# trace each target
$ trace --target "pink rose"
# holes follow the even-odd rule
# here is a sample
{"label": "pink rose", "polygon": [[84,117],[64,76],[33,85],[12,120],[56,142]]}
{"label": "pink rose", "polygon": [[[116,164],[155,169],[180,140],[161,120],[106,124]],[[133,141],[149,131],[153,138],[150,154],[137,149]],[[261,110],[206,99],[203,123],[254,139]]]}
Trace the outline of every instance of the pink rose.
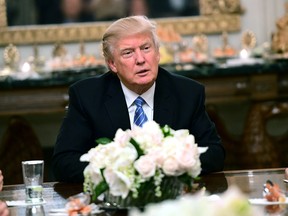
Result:
{"label": "pink rose", "polygon": [[141,156],[136,162],[135,160],[134,166],[135,168],[138,172],[143,178],[149,178],[155,175],[156,167],[156,165],[152,157],[149,157],[149,155],[143,155],[145,156]]}
{"label": "pink rose", "polygon": [[176,158],[172,157],[167,158],[164,162],[162,168],[164,173],[169,176],[178,176],[184,173],[184,170],[181,169]]}
{"label": "pink rose", "polygon": [[197,146],[196,148],[191,144],[187,144],[182,147],[184,148],[182,148],[177,151],[177,156],[176,154],[177,160],[182,169],[186,169],[184,170],[191,169],[196,164],[198,157],[199,159],[198,155]]}
{"label": "pink rose", "polygon": [[148,153],[150,158],[154,161],[157,167],[162,167],[164,162],[165,156],[164,151],[163,153],[163,149],[159,148],[155,148],[155,149],[152,150],[154,151],[151,151]]}

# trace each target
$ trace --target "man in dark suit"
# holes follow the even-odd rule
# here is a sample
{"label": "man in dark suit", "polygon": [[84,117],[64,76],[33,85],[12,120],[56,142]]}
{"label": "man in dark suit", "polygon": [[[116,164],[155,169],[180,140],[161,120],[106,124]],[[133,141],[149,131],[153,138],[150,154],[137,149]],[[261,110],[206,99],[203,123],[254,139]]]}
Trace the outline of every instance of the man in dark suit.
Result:
{"label": "man in dark suit", "polygon": [[55,146],[53,158],[53,167],[56,180],[68,182],[83,182],[83,171],[87,164],[79,160],[80,156],[87,152],[96,145],[95,140],[102,137],[113,138],[118,128],[125,130],[134,127],[133,119],[136,108],[134,101],[139,95],[145,100],[143,108],[148,120],[154,120],[162,126],[166,124],[175,130],[182,129],[189,129],[189,132],[195,136],[195,142],[200,146],[208,146],[208,151],[200,155],[202,174],[223,170],[225,153],[213,122],[209,118],[205,109],[205,90],[203,85],[193,80],[170,73],[158,65],[160,59],[159,44],[156,32],[156,25],[143,16],[133,16],[131,17],[123,18],[113,23],[105,32],[102,41],[104,56],[110,71],[99,77],[88,78],[71,86],[69,93],[70,98],[68,111],[60,130]]}

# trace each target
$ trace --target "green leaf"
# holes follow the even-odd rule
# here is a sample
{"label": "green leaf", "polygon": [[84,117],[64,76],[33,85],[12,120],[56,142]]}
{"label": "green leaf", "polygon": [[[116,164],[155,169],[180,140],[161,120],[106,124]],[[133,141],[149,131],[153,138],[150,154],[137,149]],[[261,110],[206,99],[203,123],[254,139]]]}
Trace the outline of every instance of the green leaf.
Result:
{"label": "green leaf", "polygon": [[105,191],[109,189],[109,186],[105,179],[104,174],[104,170],[105,170],[103,167],[101,170],[100,168],[101,175],[103,179],[103,181],[101,182],[95,187],[94,192],[92,196],[92,200],[95,201],[96,201],[98,196],[105,192]]}
{"label": "green leaf", "polygon": [[164,136],[165,137],[172,136],[171,132],[171,128],[167,125],[165,125],[165,126],[161,128],[162,132]]}
{"label": "green leaf", "polygon": [[96,201],[98,196],[105,192],[105,191],[109,189],[109,187],[106,181],[103,181],[101,182],[95,187],[94,192],[92,198],[93,201]]}
{"label": "green leaf", "polygon": [[130,142],[135,148],[138,154],[137,160],[140,156],[144,155],[144,153],[142,149],[141,149],[139,144],[132,138],[131,137]]}
{"label": "green leaf", "polygon": [[103,144],[104,145],[109,143],[113,141],[112,140],[108,138],[100,138],[96,140],[96,143],[99,144]]}
{"label": "green leaf", "polygon": [[186,173],[180,176],[178,176],[178,179],[183,183],[186,185],[187,185],[189,191],[193,189],[192,188],[193,178]]}

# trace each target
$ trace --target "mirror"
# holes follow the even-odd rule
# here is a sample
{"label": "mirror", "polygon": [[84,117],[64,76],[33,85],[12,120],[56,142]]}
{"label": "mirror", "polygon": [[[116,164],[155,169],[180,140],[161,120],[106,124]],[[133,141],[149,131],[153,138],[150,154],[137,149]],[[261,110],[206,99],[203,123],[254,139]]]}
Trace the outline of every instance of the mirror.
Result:
{"label": "mirror", "polygon": [[116,20],[120,18],[132,15],[143,14],[150,18],[180,17],[181,16],[194,16],[199,15],[199,0],[116,0],[20,0],[6,0],[6,11],[8,26],[37,25],[79,23],[86,22],[109,21]]}
{"label": "mirror", "polygon": [[[17,44],[40,44],[60,42],[68,43],[68,42],[91,41],[96,41],[101,39],[103,33],[110,23],[109,21],[103,21],[79,23],[39,25],[17,26],[7,26],[6,0],[0,0],[0,45],[6,45],[10,43]],[[201,33],[206,34],[210,34],[223,32],[240,31],[240,16],[241,10],[240,0],[199,0],[199,6],[200,16],[164,17],[166,18],[155,18],[155,20],[160,26],[172,28],[179,33],[183,35],[189,35]]]}

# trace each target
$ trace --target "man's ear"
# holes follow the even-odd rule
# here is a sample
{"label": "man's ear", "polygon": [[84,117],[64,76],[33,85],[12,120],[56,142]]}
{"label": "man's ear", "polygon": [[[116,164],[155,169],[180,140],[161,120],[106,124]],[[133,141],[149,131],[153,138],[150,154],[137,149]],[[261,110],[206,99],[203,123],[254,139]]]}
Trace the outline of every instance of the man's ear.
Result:
{"label": "man's ear", "polygon": [[112,72],[117,73],[117,69],[115,65],[113,60],[108,60],[107,62],[108,66]]}
{"label": "man's ear", "polygon": [[160,54],[160,50],[158,48],[158,53],[156,58],[158,63],[160,62],[160,58],[161,58]]}

